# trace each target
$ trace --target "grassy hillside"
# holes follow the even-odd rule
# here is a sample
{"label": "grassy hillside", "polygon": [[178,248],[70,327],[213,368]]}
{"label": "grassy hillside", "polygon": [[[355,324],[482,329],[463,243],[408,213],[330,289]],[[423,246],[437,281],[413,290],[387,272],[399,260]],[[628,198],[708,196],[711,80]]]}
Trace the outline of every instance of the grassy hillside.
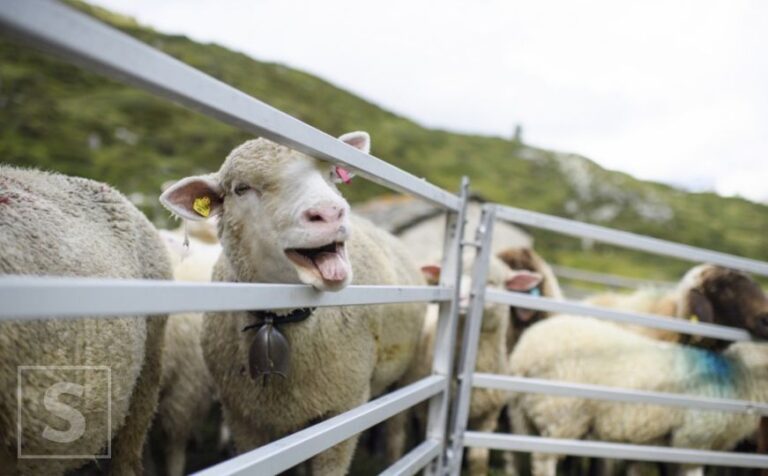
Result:
{"label": "grassy hillside", "polygon": [[[641,181],[621,173],[605,170],[583,157],[544,150],[501,138],[457,134],[422,127],[308,74],[278,64],[261,62],[214,44],[199,44],[183,36],[163,34],[137,24],[132,20],[78,2],[77,7],[155,47],[333,135],[356,129],[368,130],[373,136],[373,154],[450,190],[455,190],[462,174],[470,175],[474,190],[491,200],[746,256],[768,260],[768,207],[739,199],[725,198],[709,193],[692,194],[664,185]],[[168,220],[155,201],[161,182],[186,175],[215,170],[229,151],[248,137],[245,133],[142,92],[95,75],[0,37],[0,161],[35,166],[107,181],[128,194],[158,223]],[[687,266],[682,263],[597,246],[587,255],[578,251],[589,244],[536,232],[536,239],[548,258],[563,264],[648,277],[673,278]],[[344,192],[353,201],[365,199],[387,191],[359,179]]]}

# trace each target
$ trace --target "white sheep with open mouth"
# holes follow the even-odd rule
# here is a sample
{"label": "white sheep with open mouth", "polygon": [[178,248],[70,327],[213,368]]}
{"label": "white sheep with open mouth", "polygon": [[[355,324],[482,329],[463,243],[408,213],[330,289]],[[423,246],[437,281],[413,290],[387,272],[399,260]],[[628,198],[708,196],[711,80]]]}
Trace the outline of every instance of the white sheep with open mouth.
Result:
{"label": "white sheep with open mouth", "polygon": [[[219,216],[219,235],[224,250],[214,269],[214,281],[308,284],[321,291],[337,291],[350,284],[424,285],[424,280],[403,245],[394,237],[361,218],[350,216],[349,206],[335,185],[350,178],[347,171],[261,138],[247,142],[233,151],[216,174],[184,178],[165,191],[160,200],[177,215],[194,221]],[[287,310],[272,312],[248,311],[207,313],[204,319],[202,341],[205,358],[219,392],[227,421],[239,452],[247,451],[365,403],[370,397],[381,393],[401,377],[414,355],[425,312],[425,304],[389,305]],[[352,438],[310,459],[312,474],[345,474],[350,463],[357,438]],[[367,132],[343,134],[341,140],[367,153],[371,144]],[[265,359],[282,368],[268,379],[254,378],[263,375]],[[262,325],[267,315],[278,331]]]}

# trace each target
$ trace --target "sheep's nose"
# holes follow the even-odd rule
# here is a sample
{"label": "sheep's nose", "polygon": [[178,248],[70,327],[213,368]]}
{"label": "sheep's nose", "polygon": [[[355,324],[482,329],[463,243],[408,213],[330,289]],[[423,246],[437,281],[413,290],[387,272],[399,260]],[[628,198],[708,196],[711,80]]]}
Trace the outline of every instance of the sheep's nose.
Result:
{"label": "sheep's nose", "polygon": [[323,207],[314,207],[304,211],[303,216],[305,223],[310,224],[323,224],[327,225],[340,224],[345,214],[345,210],[343,207],[335,206],[325,206]]}

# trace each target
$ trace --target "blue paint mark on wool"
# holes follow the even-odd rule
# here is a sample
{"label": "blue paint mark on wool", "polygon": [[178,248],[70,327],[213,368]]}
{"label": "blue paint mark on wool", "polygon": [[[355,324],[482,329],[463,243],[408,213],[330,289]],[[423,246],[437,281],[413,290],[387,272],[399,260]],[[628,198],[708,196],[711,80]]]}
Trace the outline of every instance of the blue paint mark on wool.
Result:
{"label": "blue paint mark on wool", "polygon": [[695,348],[686,348],[686,355],[689,368],[691,371],[691,377],[700,383],[714,384],[723,387],[728,387],[732,386],[734,378],[734,364],[719,353],[704,350]]}
{"label": "blue paint mark on wool", "polygon": [[702,352],[702,360],[707,372],[713,374],[720,379],[730,379],[731,375],[731,367],[730,362],[720,355],[712,352]]}

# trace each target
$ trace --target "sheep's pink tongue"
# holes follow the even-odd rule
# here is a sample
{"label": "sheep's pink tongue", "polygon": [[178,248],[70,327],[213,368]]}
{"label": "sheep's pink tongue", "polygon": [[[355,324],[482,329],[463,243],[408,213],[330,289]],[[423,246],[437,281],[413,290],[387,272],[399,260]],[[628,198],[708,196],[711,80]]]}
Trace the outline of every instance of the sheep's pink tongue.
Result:
{"label": "sheep's pink tongue", "polygon": [[347,272],[345,264],[341,257],[338,253],[330,252],[324,252],[316,255],[313,260],[324,279],[330,281],[342,281],[347,277]]}

